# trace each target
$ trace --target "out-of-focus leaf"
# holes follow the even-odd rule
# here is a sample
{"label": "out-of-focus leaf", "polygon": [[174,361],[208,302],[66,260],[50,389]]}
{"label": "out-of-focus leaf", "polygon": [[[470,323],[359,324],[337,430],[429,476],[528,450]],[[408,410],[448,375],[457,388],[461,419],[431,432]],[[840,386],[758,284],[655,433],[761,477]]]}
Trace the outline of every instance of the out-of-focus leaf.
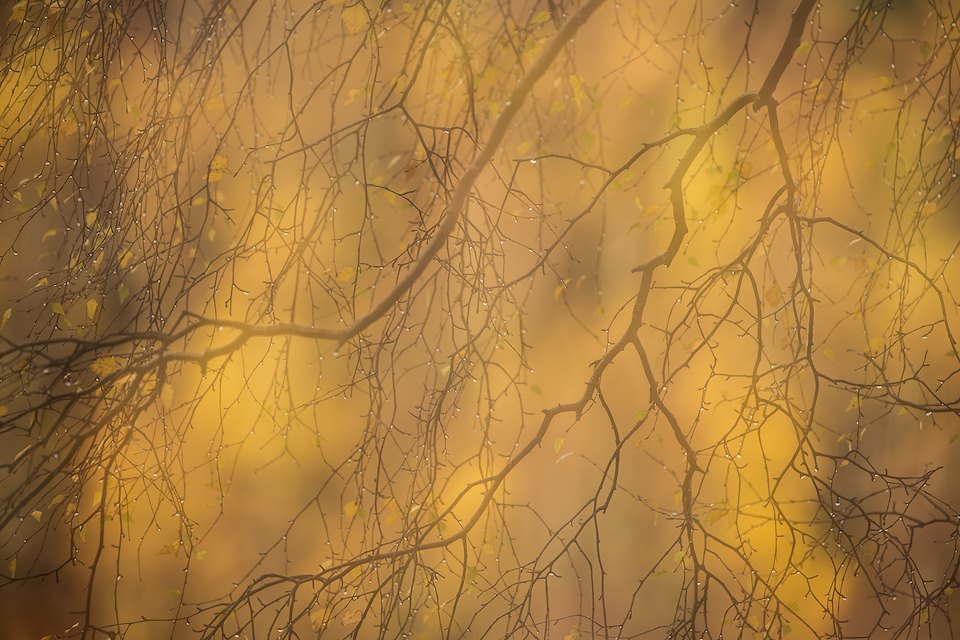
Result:
{"label": "out-of-focus leaf", "polygon": [[345,30],[349,34],[355,34],[364,30],[370,23],[369,17],[365,8],[360,2],[349,7],[345,7],[341,12],[341,21]]}
{"label": "out-of-focus leaf", "polygon": [[362,610],[358,608],[354,609],[349,609],[343,614],[341,618],[341,622],[346,625],[351,625],[359,623],[362,620],[363,614]]}
{"label": "out-of-focus leaf", "polygon": [[103,377],[116,371],[121,367],[117,359],[111,356],[106,356],[104,357],[100,357],[91,364],[90,368],[98,377]]}
{"label": "out-of-focus leaf", "polygon": [[311,626],[314,631],[319,631],[324,625],[328,615],[328,610],[325,606],[311,610],[310,615],[310,620]]}
{"label": "out-of-focus leaf", "polygon": [[359,504],[355,501],[350,501],[343,505],[343,511],[344,515],[348,518],[353,518],[357,514],[359,510]]}

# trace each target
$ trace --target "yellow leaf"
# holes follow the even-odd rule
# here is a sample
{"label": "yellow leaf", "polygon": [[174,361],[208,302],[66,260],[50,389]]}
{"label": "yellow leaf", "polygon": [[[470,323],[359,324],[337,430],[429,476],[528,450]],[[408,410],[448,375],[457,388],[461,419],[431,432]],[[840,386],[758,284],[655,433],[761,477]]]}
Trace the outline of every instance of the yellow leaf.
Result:
{"label": "yellow leaf", "polygon": [[547,11],[540,11],[535,15],[531,21],[531,26],[534,26],[542,24],[546,22],[550,19],[550,13]]}
{"label": "yellow leaf", "polygon": [[40,522],[42,517],[42,511],[36,510],[34,510],[30,515],[38,522]]}
{"label": "yellow leaf", "polygon": [[344,283],[351,283],[355,280],[357,272],[355,268],[347,266],[349,267],[344,267],[338,272],[337,276],[337,280]]}
{"label": "yellow leaf", "polygon": [[205,559],[209,551],[205,550],[200,550],[195,553],[194,556],[196,559],[201,561]]}
{"label": "yellow leaf", "polygon": [[630,187],[632,183],[636,180],[636,175],[632,170],[628,169],[620,173],[615,179],[613,184],[618,189],[624,190]]}
{"label": "yellow leaf", "polygon": [[98,307],[98,302],[94,299],[87,299],[86,306],[87,317],[90,321],[94,319],[96,315]]}
{"label": "yellow leaf", "polygon": [[782,302],[783,298],[781,290],[774,284],[767,289],[764,294],[764,298],[767,303],[772,306],[777,306]]}
{"label": "yellow leaf", "polygon": [[553,447],[555,453],[559,453],[559,451],[564,447],[565,438],[561,436],[555,439]]}
{"label": "yellow leaf", "polygon": [[65,314],[65,310],[62,304],[58,302],[51,303],[51,309],[54,313],[62,315]]}
{"label": "yellow leaf", "polygon": [[893,84],[893,79],[889,76],[881,74],[876,74],[872,79],[875,87],[879,89],[885,89],[889,87]]}
{"label": "yellow leaf", "polygon": [[62,494],[58,494],[51,500],[50,505],[52,507],[57,505],[63,502],[65,498],[66,497]]}
{"label": "yellow leaf", "polygon": [[642,217],[649,217],[656,214],[660,208],[656,205],[645,205],[639,195],[635,196],[634,203],[639,212]]}
{"label": "yellow leaf", "polygon": [[129,295],[129,291],[128,287],[124,284],[120,283],[117,288],[118,298],[121,305],[128,299]]}
{"label": "yellow leaf", "polygon": [[0,330],[2,330],[10,318],[12,314],[12,308],[7,308],[5,310],[0,318]]}
{"label": "yellow leaf", "polygon": [[98,213],[96,209],[90,210],[87,214],[85,218],[86,225],[89,227],[93,226],[93,225],[97,218]]}
{"label": "yellow leaf", "polygon": [[120,367],[120,365],[116,358],[109,356],[105,356],[97,359],[90,366],[91,370],[99,377],[103,377],[117,371]]}
{"label": "yellow leaf", "polygon": [[214,156],[210,163],[210,170],[224,170],[227,166],[227,157],[219,154]]}
{"label": "yellow leaf", "polygon": [[479,568],[475,565],[471,565],[466,568],[464,576],[467,581],[474,583],[479,576]]}
{"label": "yellow leaf", "polygon": [[358,3],[350,7],[344,8],[341,12],[341,20],[345,30],[349,34],[355,34],[364,30],[369,24],[369,17],[362,3]]}
{"label": "yellow leaf", "polygon": [[718,509],[709,513],[704,517],[704,521],[708,524],[715,524],[721,520],[726,514],[726,511]]}
{"label": "yellow leaf", "polygon": [[314,631],[320,631],[324,624],[327,617],[328,609],[324,607],[313,609],[310,613],[310,620],[311,626]]}
{"label": "yellow leaf", "polygon": [[215,96],[208,99],[204,102],[204,108],[208,110],[214,111],[218,111],[224,109],[225,105],[223,100],[220,96]]}
{"label": "yellow leaf", "polygon": [[579,634],[577,629],[573,628],[565,635],[563,640],[577,640]]}
{"label": "yellow leaf", "polygon": [[386,525],[390,525],[398,520],[398,512],[395,503],[391,500],[387,506],[386,514],[381,516],[382,522]]}
{"label": "yellow leaf", "polygon": [[158,550],[157,555],[171,555],[178,554],[181,545],[179,541],[177,541],[164,545]]}
{"label": "yellow leaf", "polygon": [[341,618],[341,621],[346,625],[350,625],[358,623],[362,620],[363,614],[361,609],[350,609],[345,612]]}
{"label": "yellow leaf", "polygon": [[14,577],[16,574],[17,564],[17,560],[18,559],[14,558],[10,560],[8,565],[11,577]]}
{"label": "yellow leaf", "polygon": [[343,507],[343,511],[344,515],[348,518],[353,518],[357,513],[359,509],[359,506],[356,501],[351,501],[346,503]]}
{"label": "yellow leaf", "polygon": [[210,183],[214,183],[220,181],[223,177],[224,174],[222,170],[212,170],[208,173],[207,180]]}
{"label": "yellow leaf", "polygon": [[161,389],[160,394],[160,400],[164,407],[169,408],[173,407],[174,397],[174,390],[173,386],[166,382]]}
{"label": "yellow leaf", "polygon": [[583,79],[578,75],[572,75],[569,79],[570,85],[573,92],[574,99],[578,109],[582,108],[586,95]]}
{"label": "yellow leaf", "polygon": [[361,94],[361,90],[354,88],[348,90],[348,95],[347,99],[343,103],[345,106],[354,103]]}
{"label": "yellow leaf", "polygon": [[42,241],[44,241],[50,238],[55,237],[58,233],[56,229],[49,229],[43,234],[41,242]]}
{"label": "yellow leaf", "polygon": [[26,12],[27,0],[19,0],[12,8],[8,23],[21,23],[25,20]]}

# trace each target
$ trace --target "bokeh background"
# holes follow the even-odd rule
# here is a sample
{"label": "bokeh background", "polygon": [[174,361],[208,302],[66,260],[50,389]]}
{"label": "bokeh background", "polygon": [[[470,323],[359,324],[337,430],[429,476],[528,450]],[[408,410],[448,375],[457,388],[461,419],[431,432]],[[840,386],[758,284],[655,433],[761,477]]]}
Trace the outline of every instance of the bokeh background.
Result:
{"label": "bokeh background", "polygon": [[11,638],[370,637],[951,637],[957,575],[958,489],[957,244],[957,9],[949,2],[817,2],[774,96],[797,198],[789,203],[768,111],[746,106],[711,136],[682,181],[688,231],[672,264],[656,270],[636,338],[650,358],[657,393],[698,455],[689,508],[684,505],[685,458],[633,347],[616,356],[579,412],[560,413],[540,435],[544,411],[580,399],[603,357],[627,329],[642,277],[633,270],[666,249],[675,230],[668,182],[698,128],[742,94],[759,88],[787,39],[793,2],[608,2],[592,15],[533,88],[471,192],[463,218],[420,279],[375,323],[345,343],[281,333],[251,336],[249,326],[346,327],[375,307],[424,253],[458,184],[508,104],[515,85],[579,7],[577,2],[138,2],[18,2],[5,7],[0,122],[0,497],[0,635]]}

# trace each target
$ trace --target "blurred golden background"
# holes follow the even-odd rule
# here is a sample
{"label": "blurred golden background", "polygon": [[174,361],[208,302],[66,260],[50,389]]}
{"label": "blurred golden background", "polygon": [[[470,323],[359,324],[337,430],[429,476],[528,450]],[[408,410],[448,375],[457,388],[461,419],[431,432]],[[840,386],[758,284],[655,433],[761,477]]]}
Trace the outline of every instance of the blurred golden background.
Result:
{"label": "blurred golden background", "polygon": [[395,1],[38,0],[4,6],[0,98],[0,636],[11,638],[589,638],[954,638],[958,559],[958,282],[958,11],[949,0],[798,2]]}

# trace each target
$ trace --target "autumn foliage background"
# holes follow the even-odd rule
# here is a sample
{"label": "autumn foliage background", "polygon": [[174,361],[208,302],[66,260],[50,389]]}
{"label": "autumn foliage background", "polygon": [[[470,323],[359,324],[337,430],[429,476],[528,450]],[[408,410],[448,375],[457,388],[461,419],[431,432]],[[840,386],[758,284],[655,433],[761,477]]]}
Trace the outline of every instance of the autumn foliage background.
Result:
{"label": "autumn foliage background", "polygon": [[215,638],[400,637],[943,638],[956,636],[960,363],[957,353],[958,213],[958,9],[949,1],[713,2],[271,2],[70,0],[14,3],[0,10],[0,464],[0,617],[6,638]]}

